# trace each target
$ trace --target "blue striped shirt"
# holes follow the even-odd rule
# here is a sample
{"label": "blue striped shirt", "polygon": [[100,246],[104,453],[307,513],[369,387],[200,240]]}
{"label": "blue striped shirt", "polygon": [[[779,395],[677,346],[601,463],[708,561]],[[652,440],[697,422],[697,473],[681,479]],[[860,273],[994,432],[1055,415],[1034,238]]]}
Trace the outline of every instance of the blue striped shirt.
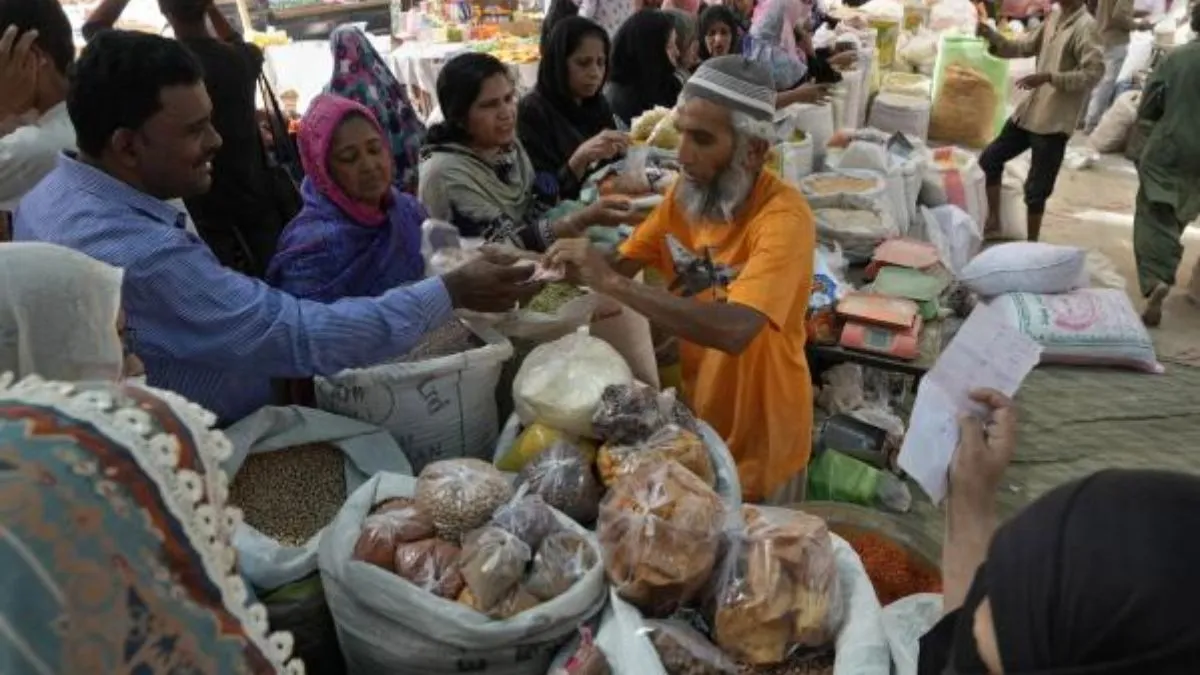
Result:
{"label": "blue striped shirt", "polygon": [[273,400],[272,378],[302,378],[380,363],[410,350],[424,334],[452,317],[451,301],[442,280],[434,278],[389,291],[379,297],[346,299],[330,304],[299,300],[259,281],[223,268],[201,239],[184,231],[179,210],[93,167],[62,154],[55,169],[21,201],[14,221],[14,240],[43,241],[66,246],[125,270],[122,298],[135,353],[144,361],[149,385],[172,390],[215,412],[224,423],[236,421]]}

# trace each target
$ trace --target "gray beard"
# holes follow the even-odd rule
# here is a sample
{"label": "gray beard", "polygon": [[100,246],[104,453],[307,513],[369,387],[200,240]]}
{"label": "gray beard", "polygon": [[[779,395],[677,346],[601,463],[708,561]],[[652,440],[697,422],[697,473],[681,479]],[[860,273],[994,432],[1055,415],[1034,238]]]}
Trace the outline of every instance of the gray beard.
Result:
{"label": "gray beard", "polygon": [[753,188],[757,176],[749,170],[735,156],[735,160],[708,185],[703,185],[684,176],[680,176],[675,192],[676,202],[691,221],[732,222]]}

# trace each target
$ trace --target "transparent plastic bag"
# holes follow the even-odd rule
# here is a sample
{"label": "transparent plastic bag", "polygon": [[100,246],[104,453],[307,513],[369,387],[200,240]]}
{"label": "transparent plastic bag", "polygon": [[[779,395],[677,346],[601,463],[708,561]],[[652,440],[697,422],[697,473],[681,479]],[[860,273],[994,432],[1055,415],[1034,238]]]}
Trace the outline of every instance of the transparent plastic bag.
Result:
{"label": "transparent plastic bag", "polygon": [[589,525],[596,520],[604,490],[594,474],[592,461],[582,447],[570,441],[561,440],[537,456],[523,468],[517,479],[519,489],[527,488],[531,493],[540,496],[546,503],[562,512],[580,524]]}
{"label": "transparent plastic bag", "polygon": [[557,517],[541,495],[529,492],[529,485],[520,485],[513,500],[498,508],[491,520],[491,524],[512,534],[525,543],[533,551],[537,550],[545,538],[560,528]]}
{"label": "transparent plastic bag", "polygon": [[597,457],[597,467],[604,485],[610,487],[621,478],[634,472],[642,465],[674,460],[692,472],[709,486],[715,486],[715,471],[707,448],[703,440],[698,434],[675,425],[666,425],[643,442],[632,445],[605,445],[599,451]]}
{"label": "transparent plastic bag", "polygon": [[522,584],[517,584],[495,604],[489,607],[485,605],[477,598],[469,587],[465,588],[458,598],[458,602],[496,620],[505,620],[539,605],[538,599],[527,591]]}
{"label": "transparent plastic bag", "polygon": [[845,610],[840,592],[832,540],[824,520],[801,512],[779,509],[765,509],[743,505],[741,523],[735,518],[729,532],[727,552],[715,579],[714,639],[717,645],[739,662],[757,665],[781,664],[797,648],[823,647],[832,644],[844,619]]}
{"label": "transparent plastic bag", "polygon": [[716,562],[725,516],[725,507],[720,497],[691,471],[674,461],[644,466],[615,484],[602,504],[597,532],[603,550],[607,576],[619,595],[649,616],[656,617],[666,616],[697,596],[704,587]]}
{"label": "transparent plastic bag", "polygon": [[428,540],[399,545],[395,551],[394,567],[397,575],[425,591],[446,599],[452,600],[456,599],[465,586],[465,580],[461,572],[461,550],[453,544],[439,539],[426,539]]}
{"label": "transparent plastic bag", "polygon": [[616,385],[605,388],[600,405],[593,418],[593,427],[598,437],[609,443],[622,444],[633,444],[643,442],[665,425],[674,424],[698,434],[698,426],[693,414],[678,398],[676,391],[672,388],[661,392],[643,383],[635,381],[627,385]]}
{"label": "transparent plastic bag", "polygon": [[404,519],[395,515],[378,514],[369,516],[363,521],[362,530],[356,543],[352,555],[354,559],[371,564],[390,571],[394,571],[394,558],[396,547],[400,543],[398,536]]}
{"label": "transparent plastic bag", "polygon": [[512,499],[513,491],[507,478],[489,463],[474,458],[460,458],[435,462],[426,466],[418,479],[416,489],[416,504],[431,516],[439,537],[458,544],[464,534],[485,525],[500,506]]}
{"label": "transparent plastic bag", "polygon": [[590,336],[584,329],[556,341],[538,346],[531,352],[522,365],[513,383],[513,395],[516,411],[524,424],[542,423],[570,434],[593,438],[592,419],[600,404],[604,390],[611,385],[628,385],[634,380],[628,365],[616,350],[605,341]]}
{"label": "transparent plastic bag", "polygon": [[417,506],[414,500],[407,498],[399,498],[385,501],[376,506],[372,515],[386,515],[396,531],[396,543],[407,543],[435,537],[436,532],[432,518],[425,510]]}
{"label": "transparent plastic bag", "polygon": [[467,535],[462,551],[461,560],[462,573],[468,587],[484,609],[490,609],[511,593],[524,576],[525,570],[531,558],[530,547],[511,533],[499,527],[489,526],[474,531]]}
{"label": "transparent plastic bag", "polygon": [[658,654],[664,671],[669,674],[684,673],[691,675],[738,675],[739,671],[737,664],[719,648],[698,631],[686,623],[675,620],[649,620],[641,630],[648,636]]}
{"label": "transparent plastic bag", "polygon": [[590,463],[594,461],[597,448],[592,441],[571,437],[558,430],[543,424],[536,423],[523,429],[511,444],[501,452],[496,462],[497,469],[508,472],[519,472],[533,460],[560,442],[575,446]]}
{"label": "transparent plastic bag", "polygon": [[546,537],[534,556],[525,586],[528,591],[542,601],[549,601],[566,592],[598,563],[596,554],[589,542],[577,533],[561,530]]}

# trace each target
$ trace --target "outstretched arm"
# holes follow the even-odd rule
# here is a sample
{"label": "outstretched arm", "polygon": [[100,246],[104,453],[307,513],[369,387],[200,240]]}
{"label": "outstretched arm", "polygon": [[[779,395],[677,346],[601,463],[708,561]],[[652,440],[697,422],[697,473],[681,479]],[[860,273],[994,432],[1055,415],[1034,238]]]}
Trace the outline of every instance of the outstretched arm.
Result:
{"label": "outstretched arm", "polygon": [[113,28],[128,5],[129,0],[103,0],[87,18],[82,28],[82,33],[85,39],[90,41],[95,35],[104,30]]}

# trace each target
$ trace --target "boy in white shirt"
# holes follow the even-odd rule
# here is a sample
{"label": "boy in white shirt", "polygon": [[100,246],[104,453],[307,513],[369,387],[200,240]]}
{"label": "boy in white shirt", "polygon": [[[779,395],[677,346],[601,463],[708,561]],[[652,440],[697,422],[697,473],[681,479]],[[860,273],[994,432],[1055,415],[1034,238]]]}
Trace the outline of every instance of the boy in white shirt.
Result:
{"label": "boy in white shirt", "polygon": [[68,18],[57,0],[0,0],[0,88],[5,94],[0,100],[0,120],[0,127],[14,127],[0,137],[0,211],[12,211],[22,196],[33,187],[54,167],[55,159],[59,151],[74,148],[75,136],[66,108],[67,70],[76,55],[73,34]]}
{"label": "boy in white shirt", "polygon": [[[73,30],[59,0],[0,0],[0,92],[5,93],[0,98],[0,242],[8,240],[8,214],[15,211],[22,197],[42,180],[55,166],[59,153],[76,150],[76,134],[66,106],[67,71],[75,59],[76,50]],[[172,200],[171,204],[187,215],[186,209],[181,200]],[[187,230],[195,232],[190,214],[187,218]]]}

